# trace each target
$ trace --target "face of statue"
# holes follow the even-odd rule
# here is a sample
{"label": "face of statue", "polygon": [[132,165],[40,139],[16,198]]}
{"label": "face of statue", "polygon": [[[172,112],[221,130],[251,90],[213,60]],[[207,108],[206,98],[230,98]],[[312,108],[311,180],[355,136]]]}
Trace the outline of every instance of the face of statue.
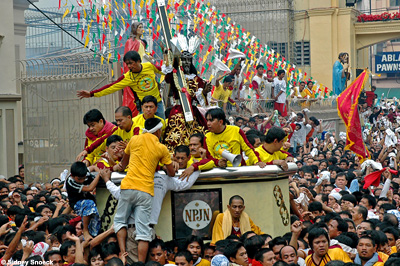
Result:
{"label": "face of statue", "polygon": [[192,61],[192,58],[190,57],[182,57],[181,60],[182,65],[184,73],[187,74],[191,73],[190,72],[190,69]]}
{"label": "face of statue", "polygon": [[348,54],[344,54],[341,58],[341,62],[344,63],[348,63],[349,54],[348,56]]}

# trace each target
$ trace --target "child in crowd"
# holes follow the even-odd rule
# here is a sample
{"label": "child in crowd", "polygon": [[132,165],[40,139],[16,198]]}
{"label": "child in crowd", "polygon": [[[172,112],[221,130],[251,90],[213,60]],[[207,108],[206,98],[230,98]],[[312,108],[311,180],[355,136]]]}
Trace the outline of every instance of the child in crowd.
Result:
{"label": "child in crowd", "polygon": [[88,171],[86,165],[82,162],[76,162],[72,164],[70,174],[66,181],[66,187],[69,199],[69,204],[74,210],[76,214],[82,217],[83,225],[83,231],[84,239],[88,240],[97,235],[100,228],[100,221],[94,195],[89,192],[93,192],[97,185],[101,175],[109,175],[112,173],[107,169],[99,171],[101,172],[94,178]]}
{"label": "child in crowd", "polygon": [[293,153],[296,154],[298,144],[299,145],[301,146],[301,133],[300,131],[302,127],[302,125],[298,123],[297,122],[295,126],[296,126],[292,136],[293,148]]}

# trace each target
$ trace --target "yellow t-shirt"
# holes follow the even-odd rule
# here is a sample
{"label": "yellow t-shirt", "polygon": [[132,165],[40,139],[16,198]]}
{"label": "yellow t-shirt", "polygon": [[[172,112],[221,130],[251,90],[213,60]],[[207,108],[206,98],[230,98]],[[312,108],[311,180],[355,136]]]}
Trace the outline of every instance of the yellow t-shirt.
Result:
{"label": "yellow t-shirt", "polygon": [[218,85],[220,86],[216,86],[212,95],[213,98],[219,101],[223,101],[223,103],[227,103],[232,92],[232,91],[228,89],[224,90],[223,85],[221,84]]}
{"label": "yellow t-shirt", "polygon": [[316,264],[313,259],[312,257],[313,255],[312,254],[307,256],[305,260],[306,266],[324,266],[330,261],[334,260],[338,260],[342,261],[346,263],[348,262],[352,262],[352,261],[347,254],[347,253],[340,248],[332,248],[334,249],[329,249],[327,253],[321,261],[320,264]]}
{"label": "yellow t-shirt", "polygon": [[134,133],[134,119],[132,119],[133,123],[130,130],[128,131],[122,130],[122,129],[118,127],[118,128],[113,134],[113,135],[117,135],[121,137],[123,141],[129,140],[133,137]]}
{"label": "yellow t-shirt", "polygon": [[142,63],[142,68],[141,72],[137,73],[133,73],[129,71],[122,76],[115,82],[102,87],[96,90],[91,91],[91,96],[100,97],[111,94],[126,87],[131,87],[132,89],[137,95],[141,101],[145,96],[150,95],[154,96],[160,103],[161,99],[158,85],[155,79],[155,74],[160,74],[165,75],[160,71],[162,70],[151,63],[147,63]]}
{"label": "yellow t-shirt", "polygon": [[380,257],[384,264],[388,259],[389,257],[390,256],[382,252],[378,252],[379,257]]}
{"label": "yellow t-shirt", "polygon": [[[217,152],[221,149],[226,149],[233,154],[242,154],[243,150],[250,161],[255,163],[260,161],[253,148],[247,139],[243,131],[239,127],[235,126],[227,125],[224,131],[218,134],[208,132],[205,137],[206,139],[205,144],[206,142],[207,157],[211,156],[216,166],[219,160],[223,157]],[[233,166],[229,160],[227,163],[228,166]]]}
{"label": "yellow t-shirt", "polygon": [[154,175],[159,162],[167,165],[172,163],[170,154],[166,146],[160,143],[157,137],[153,134],[149,133],[133,136],[126,147],[125,152],[129,156],[128,172],[124,179],[121,182],[121,189],[130,189],[142,191],[154,196]]}
{"label": "yellow t-shirt", "polygon": [[[304,89],[300,94],[302,98],[307,99],[313,99],[315,98],[315,94],[312,92],[310,92],[308,88],[304,88]],[[310,107],[311,103],[306,101],[303,101],[301,104],[303,108]]]}
{"label": "yellow t-shirt", "polygon": [[105,152],[105,148],[106,146],[104,141],[116,131],[118,127],[114,126],[111,132],[106,132],[102,135],[93,140],[88,138],[89,137],[86,138],[85,149],[93,144],[97,142],[99,142],[97,147],[90,153],[85,157],[85,160],[89,161],[91,166],[92,165],[101,158],[101,155]]}
{"label": "yellow t-shirt", "polygon": [[397,253],[397,247],[396,246],[392,246],[391,249],[391,254]]}
{"label": "yellow t-shirt", "polygon": [[[128,131],[122,130],[122,129],[118,127],[117,130],[111,135],[117,135],[121,137],[123,141],[129,141],[134,134],[134,124],[133,122],[131,129]],[[102,154],[105,152],[107,139],[105,139],[105,140],[98,149],[99,149],[100,154]]]}
{"label": "yellow t-shirt", "polygon": [[288,156],[288,154],[284,153],[281,151],[273,152],[275,153],[271,154],[265,150],[264,146],[262,145],[255,149],[255,151],[257,151],[262,162],[268,163],[272,163],[275,160],[285,160]]}
{"label": "yellow t-shirt", "polygon": [[187,168],[194,164],[194,163],[198,163],[195,166],[195,170],[197,170],[204,171],[209,170],[215,167],[215,165],[213,161],[211,161],[205,162],[200,164],[200,162],[204,159],[200,158],[195,158],[192,155],[187,164]]}
{"label": "yellow t-shirt", "polygon": [[209,261],[202,258],[201,261],[195,266],[210,266],[211,264]]}
{"label": "yellow t-shirt", "polygon": [[[133,118],[133,126],[132,126],[134,133],[132,134],[137,135],[142,134],[142,132],[145,126],[145,123],[146,119],[145,119],[143,114],[141,114]],[[166,127],[166,125],[165,120],[156,115],[153,117],[160,119],[163,125],[162,130],[163,135]]]}

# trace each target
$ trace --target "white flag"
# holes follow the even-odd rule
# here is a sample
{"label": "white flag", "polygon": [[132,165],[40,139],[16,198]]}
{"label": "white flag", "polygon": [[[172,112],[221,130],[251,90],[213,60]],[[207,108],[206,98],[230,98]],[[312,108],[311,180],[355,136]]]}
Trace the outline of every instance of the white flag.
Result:
{"label": "white flag", "polygon": [[237,50],[230,48],[229,51],[230,55],[229,53],[228,60],[238,58],[246,58],[245,54]]}

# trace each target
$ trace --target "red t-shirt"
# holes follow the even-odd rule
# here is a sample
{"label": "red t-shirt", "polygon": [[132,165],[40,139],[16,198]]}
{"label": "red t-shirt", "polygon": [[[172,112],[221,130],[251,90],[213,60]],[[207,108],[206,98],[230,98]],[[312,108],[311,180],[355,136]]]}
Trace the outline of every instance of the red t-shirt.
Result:
{"label": "red t-shirt", "polygon": [[366,98],[366,100],[368,107],[371,107],[373,103],[375,97],[375,93],[371,91],[366,91],[367,100]]}
{"label": "red t-shirt", "polygon": [[294,131],[295,131],[296,125],[295,123],[291,123],[290,126],[292,128],[292,132],[289,134],[287,142],[288,141],[289,143],[292,136]]}

